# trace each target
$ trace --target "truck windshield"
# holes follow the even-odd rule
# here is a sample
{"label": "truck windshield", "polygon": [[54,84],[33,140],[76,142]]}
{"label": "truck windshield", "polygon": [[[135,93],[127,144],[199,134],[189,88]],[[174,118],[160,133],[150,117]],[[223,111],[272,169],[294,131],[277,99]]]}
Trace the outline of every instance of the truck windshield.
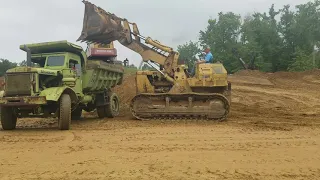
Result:
{"label": "truck windshield", "polygon": [[63,56],[49,56],[47,60],[47,66],[63,66],[64,64],[65,57]]}

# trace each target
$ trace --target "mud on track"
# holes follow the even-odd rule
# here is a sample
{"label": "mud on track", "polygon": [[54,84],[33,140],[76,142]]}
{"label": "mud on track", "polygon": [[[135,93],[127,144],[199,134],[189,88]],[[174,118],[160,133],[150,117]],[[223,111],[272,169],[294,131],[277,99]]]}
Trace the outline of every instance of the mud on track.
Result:
{"label": "mud on track", "polygon": [[12,132],[0,131],[0,179],[250,179],[320,179],[320,114],[319,71],[313,71],[301,73],[282,73],[268,74],[251,71],[243,71],[229,77],[232,83],[232,108],[228,121],[220,123],[212,122],[178,121],[162,122],[133,120],[127,108],[135,90],[133,76],[126,77],[124,84],[116,89],[123,103],[121,116],[116,119],[97,120],[93,114],[86,114],[86,119],[72,122],[72,130],[63,132],[56,130],[57,124],[55,120],[49,119],[43,121],[36,119],[26,119],[18,121],[18,129]]}

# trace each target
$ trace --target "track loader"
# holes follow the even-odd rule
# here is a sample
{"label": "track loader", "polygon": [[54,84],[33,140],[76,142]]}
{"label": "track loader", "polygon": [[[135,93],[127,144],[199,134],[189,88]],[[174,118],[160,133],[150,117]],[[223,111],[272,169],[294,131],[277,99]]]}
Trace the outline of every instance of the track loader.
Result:
{"label": "track loader", "polygon": [[222,63],[202,64],[197,64],[195,76],[192,77],[188,74],[186,65],[178,65],[179,53],[172,48],[162,44],[160,42],[149,37],[145,37],[140,34],[137,24],[129,22],[127,19],[121,18],[87,1],[83,1],[85,8],[82,33],[77,41],[100,44],[107,44],[113,41],[118,41],[126,47],[141,55],[143,61],[153,66],[156,70],[137,71],[136,76],[136,95],[131,102],[131,109],[133,116],[140,120],[161,119],[165,120],[170,119],[193,119],[222,120],[226,119],[230,109],[231,89],[231,84],[227,79],[227,72]]}

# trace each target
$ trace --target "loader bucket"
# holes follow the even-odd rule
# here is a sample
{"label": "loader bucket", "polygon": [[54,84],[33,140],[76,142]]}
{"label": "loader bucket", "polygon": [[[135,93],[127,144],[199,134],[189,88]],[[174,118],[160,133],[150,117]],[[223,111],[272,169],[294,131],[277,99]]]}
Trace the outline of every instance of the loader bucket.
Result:
{"label": "loader bucket", "polygon": [[121,19],[118,17],[110,13],[106,12],[102,9],[91,3],[87,1],[82,1],[85,5],[85,9],[83,23],[83,27],[81,35],[77,40],[83,42],[83,41],[95,43],[102,43],[107,44],[113,41],[120,39],[121,35],[122,32],[123,34],[123,29],[121,23]]}

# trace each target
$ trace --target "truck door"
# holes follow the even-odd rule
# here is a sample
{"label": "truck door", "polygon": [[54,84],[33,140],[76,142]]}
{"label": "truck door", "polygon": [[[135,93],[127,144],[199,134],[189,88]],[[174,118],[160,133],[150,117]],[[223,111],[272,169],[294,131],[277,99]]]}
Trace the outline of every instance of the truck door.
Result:
{"label": "truck door", "polygon": [[81,94],[82,92],[82,71],[81,64],[76,60],[70,59],[69,62],[69,68],[73,70],[75,74],[76,83],[74,89],[73,87],[74,91],[78,94]]}

